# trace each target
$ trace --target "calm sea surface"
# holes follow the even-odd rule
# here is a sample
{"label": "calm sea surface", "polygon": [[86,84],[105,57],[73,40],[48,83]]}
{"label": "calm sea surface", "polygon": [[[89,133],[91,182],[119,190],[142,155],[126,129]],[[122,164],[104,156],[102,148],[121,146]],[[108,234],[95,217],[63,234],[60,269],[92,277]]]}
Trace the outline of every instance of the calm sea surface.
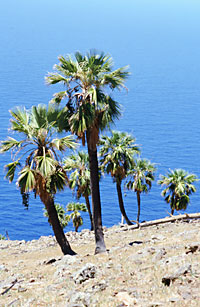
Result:
{"label": "calm sea surface", "polygon": [[[157,180],[160,174],[164,174],[168,169],[181,168],[193,172],[200,177],[200,17],[200,0],[141,0],[107,1],[77,0],[73,1],[59,0],[55,1],[51,0],[8,0],[1,1],[0,18],[0,120],[0,140],[5,139],[8,134],[9,122],[9,115],[8,110],[16,106],[25,106],[29,108],[40,103],[48,103],[54,93],[60,89],[55,86],[47,87],[44,83],[44,77],[52,68],[57,61],[57,56],[72,53],[78,50],[84,52],[92,48],[108,52],[114,59],[116,68],[129,64],[132,75],[126,84],[129,89],[128,93],[115,93],[115,98],[123,105],[123,116],[116,124],[115,129],[132,133],[142,148],[142,156],[149,159],[157,164]],[[43,235],[52,234],[51,229],[43,215],[43,204],[31,197],[29,210],[25,210],[21,203],[21,196],[14,183],[9,184],[4,178],[3,166],[10,162],[8,154],[0,156],[0,234],[8,233],[11,239],[23,239],[28,240],[35,239]],[[115,186],[110,178],[104,178],[101,183],[101,189],[103,224],[109,226],[116,224],[120,221],[120,215]],[[169,208],[160,195],[161,190],[155,182],[149,194],[142,196],[141,220],[148,220],[165,217]],[[136,218],[137,211],[136,194],[129,192],[124,199],[128,216],[132,219]],[[192,197],[187,212],[200,212],[200,183],[197,183],[197,192]],[[71,193],[67,188],[64,193],[57,195],[56,201],[65,205],[73,199]],[[87,214],[83,214],[84,220],[84,228],[89,228],[89,220]],[[72,230],[72,224],[66,230]]]}

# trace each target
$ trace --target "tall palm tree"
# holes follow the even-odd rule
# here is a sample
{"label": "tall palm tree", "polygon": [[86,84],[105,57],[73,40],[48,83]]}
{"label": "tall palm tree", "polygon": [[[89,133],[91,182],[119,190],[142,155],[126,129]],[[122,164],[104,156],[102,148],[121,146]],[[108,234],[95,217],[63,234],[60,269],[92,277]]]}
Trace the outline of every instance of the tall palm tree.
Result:
{"label": "tall palm tree", "polygon": [[13,181],[16,170],[18,167],[20,169],[17,180],[17,184],[22,194],[25,195],[31,191],[38,195],[44,204],[48,214],[50,223],[51,224],[57,241],[60,246],[63,253],[72,255],[75,254],[71,248],[65,236],[62,228],[60,224],[54,202],[54,196],[58,190],[63,190],[66,183],[66,173],[60,162],[59,153],[63,152],[68,148],[76,148],[75,143],[72,136],[66,136],[62,138],[53,138],[53,134],[55,130],[52,126],[54,122],[49,122],[48,117],[53,115],[52,114],[50,109],[50,115],[45,107],[40,105],[37,107],[33,106],[31,110],[16,108],[16,110],[10,112],[12,117],[11,120],[11,130],[20,135],[20,140],[10,137],[6,140],[1,142],[1,153],[11,151],[11,156],[14,160],[5,166],[7,172],[6,177],[11,182]]}
{"label": "tall palm tree", "polygon": [[154,173],[156,170],[155,166],[149,160],[145,159],[137,159],[135,162],[134,168],[133,169],[129,171],[128,176],[129,174],[130,178],[127,183],[126,186],[129,190],[133,190],[137,195],[138,212],[137,217],[137,222],[139,223],[141,204],[141,193],[143,192],[147,193],[150,191],[152,184],[153,179],[154,181]]}
{"label": "tall palm tree", "polygon": [[90,181],[89,158],[87,152],[86,154],[84,151],[80,151],[76,154],[72,154],[65,159],[64,162],[64,168],[68,175],[68,184],[70,188],[71,189],[75,191],[76,191],[76,196],[78,200],[82,195],[85,199],[85,200],[90,219],[91,225],[91,230],[93,230],[93,221],[89,197],[91,195],[90,182]]}
{"label": "tall palm tree", "polygon": [[59,64],[54,66],[56,72],[49,74],[46,78],[46,83],[51,84],[62,83],[67,89],[54,95],[53,102],[60,103],[63,98],[67,98],[66,106],[64,110],[66,117],[65,129],[69,129],[72,133],[77,135],[81,140],[84,146],[87,139],[87,146],[89,158],[91,187],[93,216],[96,246],[95,253],[98,253],[106,251],[102,227],[101,207],[99,185],[98,169],[97,148],[99,137],[99,131],[104,129],[117,118],[120,114],[119,104],[111,98],[108,91],[116,89],[120,89],[124,87],[124,81],[129,74],[126,67],[113,70],[113,63],[111,57],[103,53],[98,54],[94,50],[84,56],[79,52],[75,52],[75,60],[71,56],[59,57]]}
{"label": "tall palm tree", "polygon": [[165,197],[165,201],[170,204],[171,210],[171,214],[173,215],[174,214],[174,210],[186,210],[188,204],[189,204],[190,200],[189,195],[190,195],[194,192],[196,192],[196,189],[192,182],[198,181],[197,175],[189,173],[182,169],[176,169],[174,170],[170,170],[166,175],[166,176],[161,175],[161,179],[158,181],[158,185],[159,184],[167,187],[162,191],[161,195]]}
{"label": "tall palm tree", "polygon": [[129,170],[133,168],[134,162],[134,155],[139,154],[140,152],[139,147],[135,143],[135,138],[128,134],[124,132],[112,131],[110,136],[102,136],[100,142],[101,147],[100,152],[100,158],[101,156],[100,163],[102,168],[104,172],[111,175],[116,183],[116,185],[120,210],[122,215],[126,221],[128,225],[132,225],[132,224],[127,215],[124,206],[121,188],[122,180],[126,177]]}

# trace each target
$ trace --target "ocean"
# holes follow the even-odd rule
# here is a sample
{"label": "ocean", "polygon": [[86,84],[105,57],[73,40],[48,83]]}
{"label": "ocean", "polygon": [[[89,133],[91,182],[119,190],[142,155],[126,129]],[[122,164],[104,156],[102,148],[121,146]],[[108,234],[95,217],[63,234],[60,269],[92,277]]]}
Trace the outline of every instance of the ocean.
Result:
{"label": "ocean", "polygon": [[[83,53],[93,48],[111,54],[115,63],[115,68],[130,64],[131,75],[126,83],[128,91],[116,92],[112,96],[122,104],[123,115],[113,129],[132,133],[142,150],[142,157],[149,159],[157,166],[156,179],[150,192],[141,196],[141,220],[151,220],[167,216],[170,209],[160,194],[162,189],[156,183],[160,174],[165,174],[169,169],[182,168],[195,174],[200,178],[200,62],[200,18],[200,4],[198,0],[153,0],[95,1],[37,0],[10,0],[1,2],[0,17],[0,110],[0,140],[7,139],[10,115],[8,111],[16,106],[30,107],[40,103],[47,104],[59,87],[45,85],[44,78],[58,60],[59,55],[72,54],[78,50]],[[0,159],[0,234],[4,235],[8,232],[10,239],[31,240],[53,233],[43,213],[43,203],[31,196],[29,210],[22,207],[21,196],[15,184],[5,180],[4,165],[10,162],[10,154],[1,154]],[[106,176],[100,182],[103,225],[108,227],[119,223],[121,219],[115,185],[110,177]],[[137,213],[136,193],[125,191],[124,200],[127,213],[130,219],[136,219]],[[191,196],[191,202],[186,212],[200,212],[200,182],[196,184],[197,192]],[[56,201],[66,206],[72,199],[72,192],[68,188],[56,196]],[[89,228],[89,218],[87,213],[83,213],[84,224],[81,228]],[[73,225],[69,224],[65,231],[73,230]]]}

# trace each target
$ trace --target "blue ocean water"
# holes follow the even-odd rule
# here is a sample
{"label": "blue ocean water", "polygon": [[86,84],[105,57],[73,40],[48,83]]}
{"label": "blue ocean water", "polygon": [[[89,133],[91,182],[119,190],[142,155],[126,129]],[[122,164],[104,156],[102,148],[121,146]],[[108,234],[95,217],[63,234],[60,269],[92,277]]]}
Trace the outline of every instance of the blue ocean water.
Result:
{"label": "blue ocean water", "polygon": [[[117,68],[129,64],[132,75],[127,82],[128,92],[115,93],[114,97],[123,105],[123,116],[116,124],[115,129],[132,133],[142,148],[142,156],[149,159],[157,164],[157,180],[160,174],[165,174],[168,169],[181,168],[194,173],[200,177],[200,121],[200,63],[199,59],[200,51],[200,4],[198,0],[157,0],[91,1],[39,0],[9,0],[1,2],[0,17],[0,103],[1,107],[0,118],[1,127],[0,132],[0,140],[5,139],[8,134],[9,122],[10,117],[8,111],[15,106],[25,106],[29,108],[40,103],[48,103],[54,92],[59,91],[56,86],[47,87],[44,83],[44,77],[52,68],[57,61],[58,55],[72,54],[77,50],[84,52],[92,48],[108,52],[114,59]],[[3,166],[10,161],[8,154],[0,156],[0,233],[4,235],[7,230],[11,239],[23,239],[28,240],[35,239],[42,235],[52,234],[51,229],[43,215],[43,204],[31,197],[29,210],[25,210],[21,203],[21,196],[14,183],[9,184],[4,178]],[[107,226],[117,224],[120,220],[116,190],[111,178],[107,177],[101,181],[101,192],[103,224]],[[169,209],[160,195],[161,190],[155,182],[149,195],[142,195],[142,201],[141,220],[150,220],[166,216]],[[128,192],[124,199],[128,216],[132,219],[136,219],[137,211],[136,194]],[[187,212],[200,212],[200,183],[196,183],[197,191],[192,197]],[[73,199],[71,193],[67,188],[64,193],[57,195],[56,200],[65,205]],[[89,219],[87,214],[83,214],[84,220],[83,228],[89,228]],[[72,224],[66,230],[72,230]]]}

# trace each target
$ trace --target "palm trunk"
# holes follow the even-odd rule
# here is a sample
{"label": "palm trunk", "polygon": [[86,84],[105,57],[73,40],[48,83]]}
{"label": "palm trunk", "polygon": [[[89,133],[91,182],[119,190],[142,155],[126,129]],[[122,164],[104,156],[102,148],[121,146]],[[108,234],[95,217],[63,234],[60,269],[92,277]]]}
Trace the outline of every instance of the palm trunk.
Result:
{"label": "palm trunk", "polygon": [[54,204],[54,200],[53,198],[47,191],[43,190],[41,194],[40,192],[40,198],[41,200],[44,204],[47,211],[49,217],[49,221],[52,226],[56,239],[64,255],[75,255],[76,253],[72,250],[68,241],[67,240],[59,221],[56,209]]}
{"label": "palm trunk", "polygon": [[89,199],[88,194],[86,194],[85,197],[86,204],[90,219],[91,225],[91,231],[95,230],[94,229],[93,224],[92,212],[91,211]]}
{"label": "palm trunk", "polygon": [[133,225],[132,223],[127,216],[125,210],[123,200],[121,188],[121,183],[117,182],[116,184],[118,196],[119,205],[120,209],[122,215],[126,221],[127,224],[129,225]]}
{"label": "palm trunk", "polygon": [[171,205],[171,215],[173,215],[176,207],[177,197],[176,198],[175,193],[172,194]]}
{"label": "palm trunk", "polygon": [[140,204],[141,202],[140,197],[140,193],[141,192],[137,191],[137,200],[138,208],[137,221],[139,224],[140,212],[140,206],[141,208]]}
{"label": "palm trunk", "polygon": [[106,248],[104,240],[104,236],[102,226],[101,206],[100,197],[99,181],[98,168],[97,150],[96,145],[93,144],[93,140],[92,139],[93,135],[92,131],[88,130],[87,133],[87,142],[89,159],[90,175],[91,190],[92,200],[93,221],[95,236],[96,247],[95,250],[95,254],[101,253],[106,251]]}

